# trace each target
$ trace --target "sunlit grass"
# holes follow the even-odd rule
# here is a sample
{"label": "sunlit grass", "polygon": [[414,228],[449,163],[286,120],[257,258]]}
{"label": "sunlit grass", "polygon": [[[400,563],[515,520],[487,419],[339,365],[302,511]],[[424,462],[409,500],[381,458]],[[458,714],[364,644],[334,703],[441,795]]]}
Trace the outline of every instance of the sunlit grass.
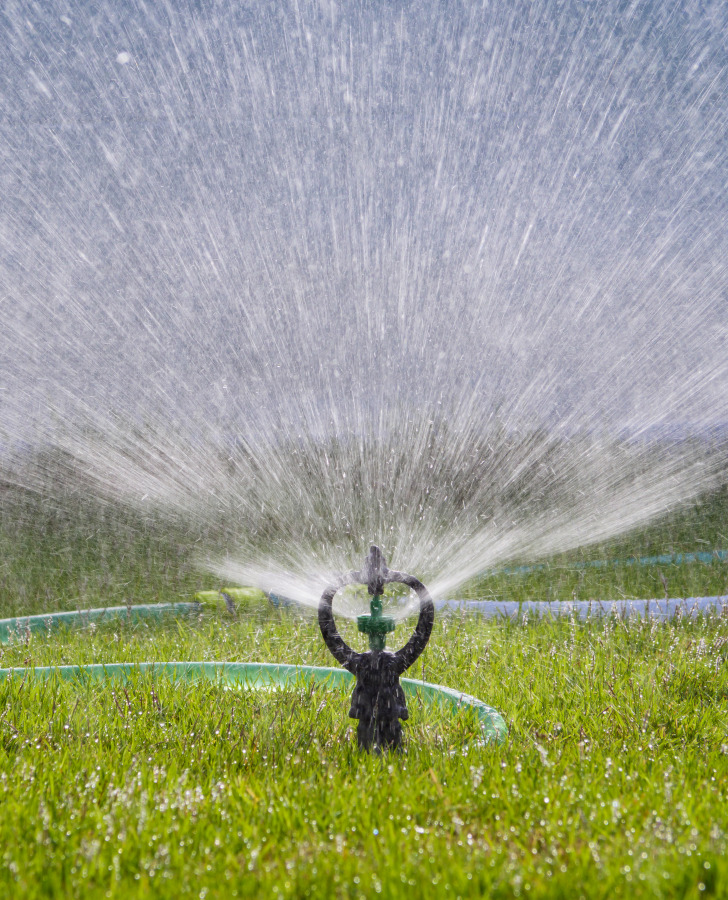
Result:
{"label": "sunlit grass", "polygon": [[[725,891],[728,763],[728,623],[718,617],[666,625],[641,620],[519,624],[456,617],[440,620],[422,661],[427,679],[465,689],[500,708],[511,727],[506,747],[479,748],[472,720],[427,708],[412,707],[405,755],[379,759],[356,752],[346,696],[309,685],[282,693],[241,693],[210,684],[185,684],[140,675],[125,688],[24,679],[0,685],[0,792],[2,796],[0,888],[4,896],[321,896],[466,896],[559,895],[686,896]],[[218,615],[154,629],[106,626],[3,647],[2,666],[151,659],[234,659],[329,664],[314,623],[273,612],[236,621]]]}
{"label": "sunlit grass", "polygon": [[[305,683],[294,691],[250,693],[138,674],[127,685],[18,678],[0,683],[0,897],[478,897],[485,896],[692,897],[727,894],[728,748],[728,620],[714,615],[694,620],[488,621],[459,614],[437,619],[431,643],[410,674],[466,691],[499,708],[510,727],[504,747],[481,747],[474,720],[411,702],[404,755],[380,758],[357,753],[347,696]],[[183,538],[86,510],[79,522],[35,507],[36,518],[2,519],[2,616],[117,602],[183,599],[208,583],[185,563]],[[0,648],[0,668],[162,660],[272,661],[330,666],[315,620],[284,610],[251,606],[234,619],[219,611],[156,625],[109,622],[73,631],[21,636]],[[587,553],[553,561],[541,572],[483,579],[469,588],[470,596],[536,600],[664,596],[665,585],[657,570],[635,567],[577,570],[570,564]],[[718,494],[703,510],[599,550],[599,558],[702,549],[701,540],[719,546],[726,497]],[[727,593],[725,563],[661,568],[670,596]],[[362,639],[352,623],[339,622],[350,644]]]}

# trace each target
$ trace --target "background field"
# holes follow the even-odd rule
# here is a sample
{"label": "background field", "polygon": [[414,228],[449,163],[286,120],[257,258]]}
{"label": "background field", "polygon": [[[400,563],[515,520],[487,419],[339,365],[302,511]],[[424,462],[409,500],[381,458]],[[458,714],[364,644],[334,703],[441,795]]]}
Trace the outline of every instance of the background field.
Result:
{"label": "background field", "polygon": [[[728,621],[715,616],[666,624],[636,620],[504,622],[457,615],[438,618],[430,645],[412,674],[470,692],[500,709],[510,727],[504,747],[480,747],[474,720],[412,705],[403,756],[370,758],[356,753],[346,696],[303,684],[295,692],[254,694],[138,676],[126,688],[18,679],[0,684],[0,896],[199,897],[627,896],[662,897],[727,895]],[[87,502],[63,505],[5,488],[2,503],[0,616],[125,602],[182,599],[215,583],[191,569],[188,549],[205,536],[176,533]],[[330,664],[314,622],[292,611],[251,608],[235,619],[214,611],[159,627],[115,623],[0,646],[0,667],[92,662],[203,659]],[[529,574],[481,578],[462,595],[506,599],[657,597],[672,596],[728,593],[728,564],[718,561],[677,566],[575,569],[576,561],[725,548],[727,502],[725,490],[621,542],[547,562],[549,568]]]}
{"label": "background field", "polygon": [[[7,616],[138,602],[159,602],[190,599],[197,589],[220,587],[218,580],[193,568],[193,554],[215,541],[215,535],[173,527],[150,516],[145,518],[126,510],[76,493],[51,498],[0,484],[0,615]],[[614,599],[708,596],[728,594],[728,563],[721,561],[646,566],[625,564],[632,557],[728,550],[728,488],[723,487],[642,530],[615,540],[542,561],[546,567],[536,572],[511,575],[502,574],[475,579],[453,595],[470,599],[529,600]],[[625,561],[602,568],[581,568],[574,564],[592,560]]]}

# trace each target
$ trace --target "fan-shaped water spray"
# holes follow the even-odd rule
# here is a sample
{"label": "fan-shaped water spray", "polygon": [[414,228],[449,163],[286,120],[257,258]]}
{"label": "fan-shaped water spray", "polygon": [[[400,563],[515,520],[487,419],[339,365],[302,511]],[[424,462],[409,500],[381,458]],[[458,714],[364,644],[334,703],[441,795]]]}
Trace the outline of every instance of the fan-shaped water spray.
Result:
{"label": "fan-shaped water spray", "polygon": [[[0,60],[0,249],[2,416],[6,458],[15,452],[15,477],[28,484],[78,477],[96,492],[203,524],[217,539],[200,561],[223,575],[317,604],[322,584],[354,565],[373,539],[404,569],[426,576],[435,595],[505,558],[530,557],[609,537],[693,496],[721,476],[721,462],[706,440],[728,419],[726,320],[728,61],[726,4],[527,2],[485,5],[442,3],[145,4],[102,1],[96,5],[8,3],[0,17],[4,51]],[[31,466],[28,448],[57,448]]]}

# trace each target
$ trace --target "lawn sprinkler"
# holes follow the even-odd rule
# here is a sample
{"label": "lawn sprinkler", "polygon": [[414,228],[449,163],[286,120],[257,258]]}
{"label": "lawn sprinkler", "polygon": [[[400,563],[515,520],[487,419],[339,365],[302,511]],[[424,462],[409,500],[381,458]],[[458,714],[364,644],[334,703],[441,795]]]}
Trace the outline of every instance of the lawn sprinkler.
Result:
{"label": "lawn sprinkler", "polygon": [[[400,750],[402,745],[402,727],[400,721],[409,719],[404,692],[398,679],[420,656],[430,637],[434,620],[434,604],[425,586],[413,576],[388,569],[380,548],[372,545],[362,569],[342,575],[335,584],[326,588],[319,603],[318,618],[322,635],[328,648],[337,661],[357,678],[348,717],[359,720],[357,735],[359,748],[367,750]],[[420,601],[420,612],[416,628],[406,645],[396,652],[385,650],[386,635],[395,629],[394,619],[382,614],[382,595],[385,583],[403,583],[416,592]],[[360,615],[357,620],[359,631],[368,635],[370,650],[360,654],[348,646],[338,632],[333,615],[332,603],[335,593],[348,584],[365,584],[371,597],[369,615]]]}

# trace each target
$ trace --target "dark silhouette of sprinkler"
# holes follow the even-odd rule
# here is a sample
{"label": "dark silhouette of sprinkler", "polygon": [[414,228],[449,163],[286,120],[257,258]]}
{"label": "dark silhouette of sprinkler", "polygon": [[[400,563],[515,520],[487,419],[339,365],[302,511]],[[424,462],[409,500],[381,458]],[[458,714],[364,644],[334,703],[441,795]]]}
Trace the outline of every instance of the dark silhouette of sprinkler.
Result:
{"label": "dark silhouette of sprinkler", "polygon": [[[415,662],[424,649],[430,637],[434,620],[434,604],[425,586],[413,576],[388,569],[380,548],[372,545],[362,570],[349,572],[324,591],[319,604],[318,615],[320,628],[327,647],[339,663],[356,677],[349,716],[359,720],[357,735],[359,747],[366,750],[400,749],[402,744],[402,721],[408,718],[405,696],[399,681],[400,675]],[[386,635],[395,629],[394,619],[383,615],[381,598],[385,584],[395,582],[405,584],[416,592],[420,600],[420,613],[415,631],[405,646],[395,652],[385,650]],[[358,616],[358,629],[369,636],[370,651],[358,654],[344,642],[337,629],[331,604],[337,591],[349,584],[366,584],[370,595],[370,614]]]}

